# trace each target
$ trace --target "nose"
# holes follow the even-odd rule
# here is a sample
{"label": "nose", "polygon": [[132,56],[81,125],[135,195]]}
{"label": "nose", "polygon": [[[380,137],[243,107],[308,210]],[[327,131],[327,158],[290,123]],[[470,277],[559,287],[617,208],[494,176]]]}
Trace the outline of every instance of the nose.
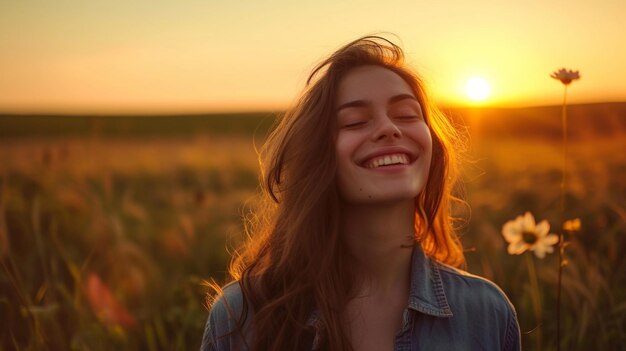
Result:
{"label": "nose", "polygon": [[378,122],[375,130],[372,136],[375,141],[386,139],[390,139],[399,138],[403,135],[401,131],[391,118],[385,115],[378,118]]}

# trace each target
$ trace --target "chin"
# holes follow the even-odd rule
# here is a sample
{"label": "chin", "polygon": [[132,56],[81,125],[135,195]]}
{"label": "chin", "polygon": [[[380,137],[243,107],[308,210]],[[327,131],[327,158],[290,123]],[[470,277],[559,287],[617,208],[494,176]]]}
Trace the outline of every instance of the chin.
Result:
{"label": "chin", "polygon": [[370,205],[383,204],[400,203],[414,200],[418,196],[420,192],[406,189],[408,190],[393,192],[368,192],[370,193],[365,192],[356,194],[346,194],[341,196],[344,203],[354,205]]}

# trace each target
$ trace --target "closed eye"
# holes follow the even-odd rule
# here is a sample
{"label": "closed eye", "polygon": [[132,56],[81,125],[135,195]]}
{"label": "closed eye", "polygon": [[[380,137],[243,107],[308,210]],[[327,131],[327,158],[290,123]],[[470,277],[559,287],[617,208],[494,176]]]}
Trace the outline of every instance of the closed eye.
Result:
{"label": "closed eye", "polygon": [[420,119],[421,117],[417,115],[405,115],[401,116],[398,116],[394,118],[400,120],[405,120],[409,121],[416,120]]}
{"label": "closed eye", "polygon": [[366,121],[357,121],[353,122],[347,123],[342,126],[344,128],[355,128],[366,124],[368,122]]}

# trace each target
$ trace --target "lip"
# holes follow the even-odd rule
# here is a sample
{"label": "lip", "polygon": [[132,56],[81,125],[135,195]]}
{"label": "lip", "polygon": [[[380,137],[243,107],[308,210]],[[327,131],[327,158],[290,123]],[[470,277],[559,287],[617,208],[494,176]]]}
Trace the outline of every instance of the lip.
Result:
{"label": "lip", "polygon": [[368,154],[357,162],[359,166],[364,167],[367,162],[372,159],[378,157],[395,154],[401,153],[407,155],[409,159],[409,164],[411,164],[417,159],[417,155],[415,153],[404,147],[396,146],[391,147],[387,147],[379,148],[374,152]]}

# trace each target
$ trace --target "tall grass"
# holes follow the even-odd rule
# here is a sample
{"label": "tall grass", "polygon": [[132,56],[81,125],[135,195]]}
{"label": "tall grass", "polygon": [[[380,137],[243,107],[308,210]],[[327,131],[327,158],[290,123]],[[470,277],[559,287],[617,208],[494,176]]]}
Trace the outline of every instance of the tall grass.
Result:
{"label": "tall grass", "polygon": [[229,246],[236,245],[240,228],[241,204],[254,193],[257,177],[252,141],[248,138],[205,138],[189,140],[144,141],[44,140],[4,142],[1,150],[4,162],[1,169],[0,233],[2,262],[0,313],[2,341],[3,349],[146,349],[153,350],[198,348],[206,312],[201,282],[209,276],[224,280]]}
{"label": "tall grass", "polygon": [[[251,133],[220,135],[202,133],[155,138],[71,136],[63,138],[23,137],[0,140],[0,326],[1,348],[6,350],[79,349],[169,350],[198,349],[206,316],[204,279],[225,280],[229,252],[241,239],[242,206],[254,194],[257,184],[257,166]],[[580,217],[584,228],[570,239],[563,279],[562,334],[564,349],[625,349],[626,334],[626,184],[626,142],[622,135],[611,138],[588,135],[571,142],[567,199],[570,217]],[[558,225],[560,144],[548,135],[521,134],[513,128],[504,134],[501,120],[496,134],[485,128],[474,130],[472,156],[477,162],[466,170],[466,194],[473,213],[463,235],[469,270],[498,282],[516,306],[523,332],[536,328],[524,257],[509,256],[499,229],[504,222],[527,210]],[[536,263],[543,307],[543,350],[556,344],[556,254]],[[524,350],[533,350],[532,333],[523,335]]]}
{"label": "tall grass", "polygon": [[[562,347],[567,350],[587,350],[601,345],[601,349],[620,350],[626,348],[626,276],[622,273],[626,267],[626,194],[626,154],[615,152],[626,147],[626,141],[622,137],[605,140],[589,140],[570,145],[570,169],[567,196],[569,216],[580,218],[583,224],[582,230],[570,236],[566,255],[567,265],[563,268]],[[524,350],[533,350],[535,346],[531,341],[537,326],[532,309],[531,290],[523,256],[508,256],[500,231],[502,223],[527,210],[549,219],[554,230],[558,230],[561,216],[559,207],[560,157],[558,142],[526,142],[522,139],[509,139],[475,141],[474,156],[480,159],[480,176],[474,168],[474,181],[467,184],[468,200],[472,208],[472,218],[463,241],[466,246],[476,249],[467,253],[470,270],[495,281],[503,288],[517,308],[522,330],[527,332],[523,337]],[[556,318],[558,255],[553,254],[536,262],[543,304],[543,335],[542,350],[556,350]]]}

